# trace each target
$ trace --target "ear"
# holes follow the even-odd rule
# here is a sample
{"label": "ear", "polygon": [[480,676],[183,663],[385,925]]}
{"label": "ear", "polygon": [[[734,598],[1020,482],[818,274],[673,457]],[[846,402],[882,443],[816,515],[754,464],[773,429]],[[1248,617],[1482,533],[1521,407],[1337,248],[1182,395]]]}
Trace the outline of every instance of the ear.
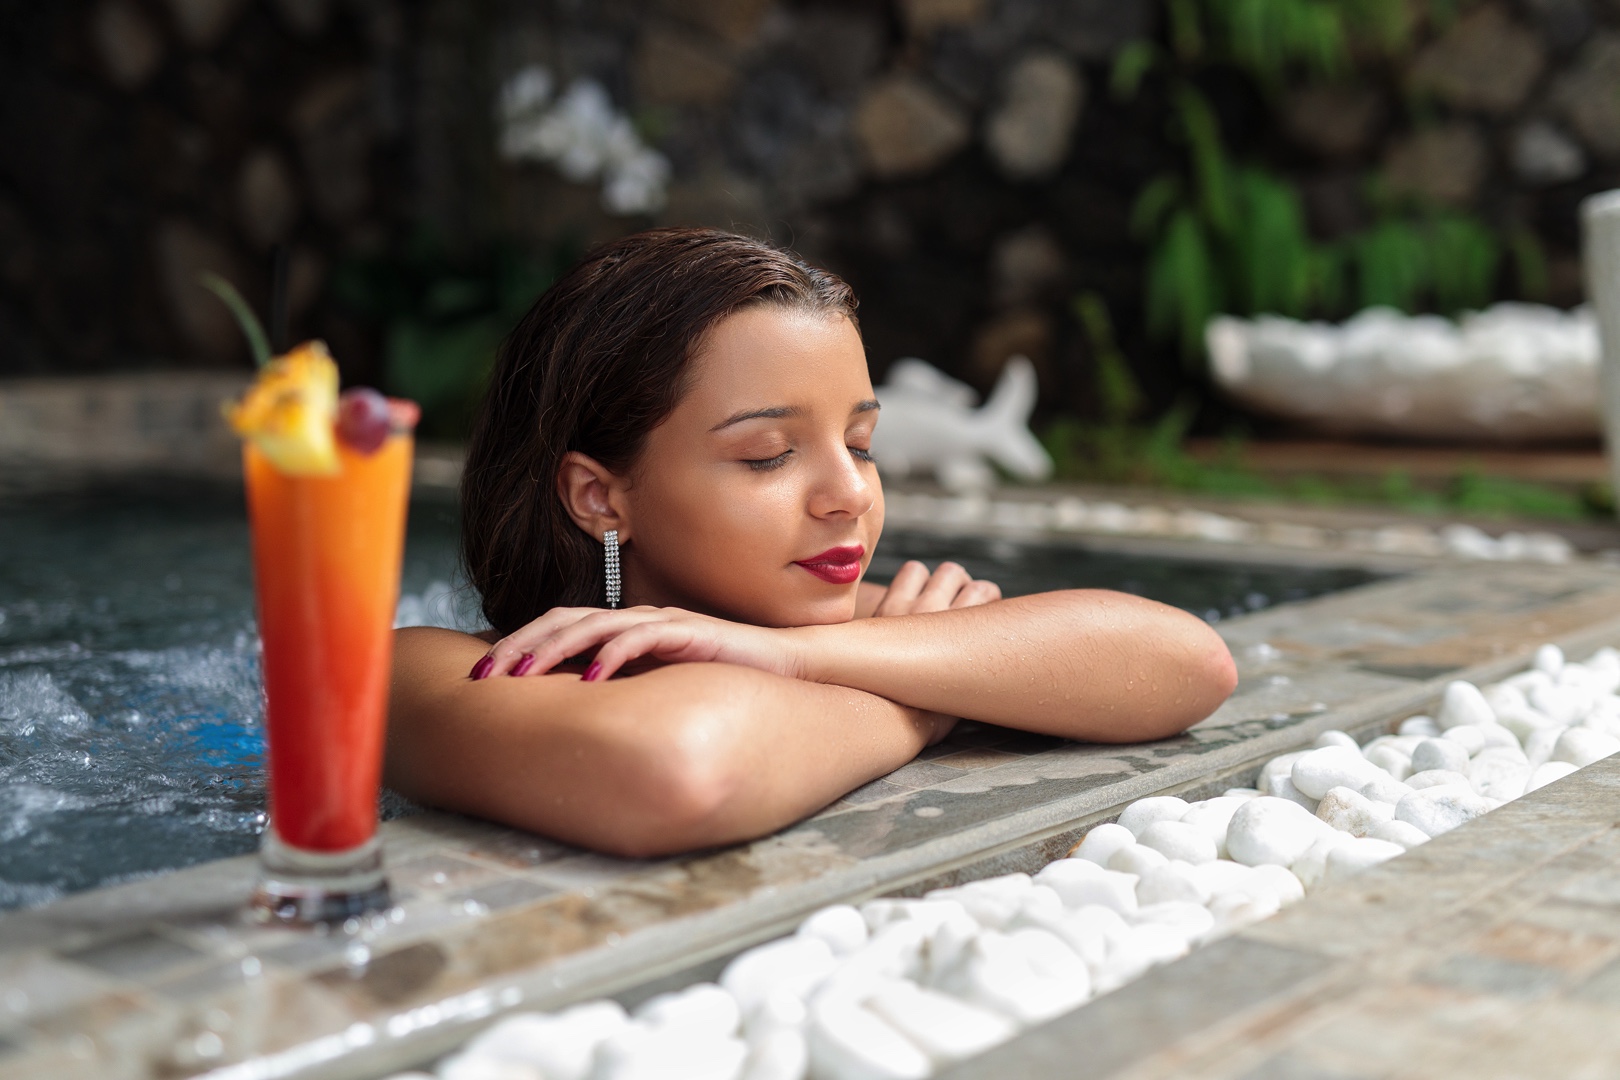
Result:
{"label": "ear", "polygon": [[600,542],[607,530],[618,530],[620,544],[631,539],[625,494],[628,488],[628,482],[589,456],[574,450],[565,454],[558,471],[557,482],[558,495],[571,518],[585,532]]}

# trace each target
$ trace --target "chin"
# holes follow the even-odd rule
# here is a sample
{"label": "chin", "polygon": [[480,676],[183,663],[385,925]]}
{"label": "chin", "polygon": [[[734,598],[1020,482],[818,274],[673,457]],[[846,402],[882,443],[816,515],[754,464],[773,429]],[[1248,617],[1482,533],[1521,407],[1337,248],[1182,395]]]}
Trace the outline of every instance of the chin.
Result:
{"label": "chin", "polygon": [[854,619],[856,604],[856,594],[852,586],[847,596],[821,598],[783,607],[770,613],[766,624],[780,628],[844,623]]}

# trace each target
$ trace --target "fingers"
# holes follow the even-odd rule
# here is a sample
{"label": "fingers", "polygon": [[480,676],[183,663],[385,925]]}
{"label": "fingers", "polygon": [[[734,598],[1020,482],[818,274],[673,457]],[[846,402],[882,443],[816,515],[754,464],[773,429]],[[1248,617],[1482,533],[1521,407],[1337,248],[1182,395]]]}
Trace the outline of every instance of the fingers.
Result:
{"label": "fingers", "polygon": [[1001,589],[994,582],[979,580],[972,580],[959,591],[950,606],[954,609],[978,606],[1002,599]]}
{"label": "fingers", "polygon": [[468,674],[474,680],[504,675],[518,677],[542,674],[569,657],[584,651],[622,628],[650,618],[667,617],[662,609],[644,607],[618,610],[587,608],[557,608],[496,642]]}
{"label": "fingers", "polygon": [[912,560],[905,562],[895,576],[873,614],[877,617],[910,614],[919,594],[931,578],[928,568],[920,561]]}
{"label": "fingers", "polygon": [[944,562],[936,569],[913,605],[912,613],[943,611],[955,606],[957,595],[973,581],[964,568],[953,562]]}

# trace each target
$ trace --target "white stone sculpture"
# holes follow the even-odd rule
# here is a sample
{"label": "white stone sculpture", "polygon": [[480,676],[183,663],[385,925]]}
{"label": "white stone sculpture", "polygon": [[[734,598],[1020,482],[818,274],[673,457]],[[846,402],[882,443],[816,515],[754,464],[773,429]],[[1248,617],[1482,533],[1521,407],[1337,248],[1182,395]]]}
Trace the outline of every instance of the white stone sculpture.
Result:
{"label": "white stone sculpture", "polygon": [[1436,316],[1408,316],[1388,308],[1369,308],[1340,325],[1265,316],[1250,320],[1221,316],[1210,321],[1205,334],[1216,381],[1231,397],[1252,408],[1333,432],[1514,441],[1591,437],[1600,431],[1598,384],[1599,350],[1597,320],[1587,306],[1567,312],[1542,305],[1503,303],[1454,321]]}
{"label": "white stone sculpture", "polygon": [[996,476],[987,459],[1020,479],[1041,480],[1052,474],[1052,460],[1026,425],[1038,397],[1034,365],[1023,356],[1010,357],[987,401],[977,410],[975,390],[917,358],[896,360],[876,393],[883,409],[874,436],[873,452],[884,475],[895,479],[931,471],[943,487],[954,492],[983,491],[995,485]]}

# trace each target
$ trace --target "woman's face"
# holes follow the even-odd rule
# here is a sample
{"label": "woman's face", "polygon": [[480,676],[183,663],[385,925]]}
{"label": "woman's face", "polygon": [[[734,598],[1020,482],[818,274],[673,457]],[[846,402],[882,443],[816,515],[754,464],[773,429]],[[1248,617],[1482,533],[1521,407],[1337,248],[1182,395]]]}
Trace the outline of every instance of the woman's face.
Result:
{"label": "woman's face", "polygon": [[623,556],[626,603],[683,607],[760,625],[789,626],[847,621],[854,616],[857,588],[881,531],[884,501],[869,450],[878,412],[860,337],[849,319],[767,305],[747,307],[715,325],[691,363],[688,392],[668,418],[650,433],[626,494],[630,537]]}

